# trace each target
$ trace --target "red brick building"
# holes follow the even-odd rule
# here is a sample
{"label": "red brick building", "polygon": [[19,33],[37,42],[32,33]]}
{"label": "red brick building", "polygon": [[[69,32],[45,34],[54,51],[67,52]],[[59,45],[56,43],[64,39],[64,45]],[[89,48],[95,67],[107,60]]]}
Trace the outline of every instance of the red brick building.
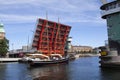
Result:
{"label": "red brick building", "polygon": [[38,49],[36,50],[42,52],[42,53],[47,55],[51,54],[55,54],[55,53],[59,54],[64,55],[65,48],[67,39],[70,31],[71,29],[71,27],[67,25],[62,24],[58,22],[49,21],[44,19],[39,19],[38,22],[35,33],[32,45],[33,48]]}

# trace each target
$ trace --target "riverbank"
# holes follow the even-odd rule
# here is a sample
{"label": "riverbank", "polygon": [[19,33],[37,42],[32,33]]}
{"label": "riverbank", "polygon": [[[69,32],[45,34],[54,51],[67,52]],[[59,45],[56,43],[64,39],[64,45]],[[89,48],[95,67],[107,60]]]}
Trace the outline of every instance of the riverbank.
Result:
{"label": "riverbank", "polygon": [[18,62],[19,59],[22,59],[20,58],[0,58],[0,63],[5,62]]}
{"label": "riverbank", "polygon": [[[81,57],[89,57],[100,56],[100,54],[92,54],[89,53],[85,54],[75,54],[74,57],[73,55],[71,59],[74,59],[72,58],[77,59]],[[0,63],[5,62],[18,62],[19,59],[22,59],[20,58],[0,58]]]}
{"label": "riverbank", "polygon": [[75,54],[75,58],[77,59],[81,57],[89,57],[100,56],[100,54],[92,54],[88,53],[90,54]]}

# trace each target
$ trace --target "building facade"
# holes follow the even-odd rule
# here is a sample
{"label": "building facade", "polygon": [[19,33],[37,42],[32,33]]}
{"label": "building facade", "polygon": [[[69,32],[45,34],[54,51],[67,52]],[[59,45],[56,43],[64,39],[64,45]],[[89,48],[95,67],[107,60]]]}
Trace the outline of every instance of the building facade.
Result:
{"label": "building facade", "polygon": [[117,68],[115,67],[119,68],[120,66],[120,0],[101,0],[103,4],[102,5],[100,8],[102,11],[102,18],[105,19],[106,19],[107,23],[108,39],[108,44],[107,46],[109,47],[103,47],[99,48],[101,49],[100,54],[101,52],[101,56],[99,57],[100,59],[100,63],[101,65],[99,66],[104,67],[106,67],[110,69],[111,68]]}
{"label": "building facade", "polygon": [[0,39],[4,39],[5,38],[5,34],[4,25],[0,23]]}
{"label": "building facade", "polygon": [[88,46],[72,46],[71,48],[71,52],[74,53],[75,52],[80,53],[84,53],[84,52],[88,53],[93,51],[92,47]]}
{"label": "building facade", "polygon": [[55,53],[59,54],[64,55],[66,42],[69,35],[70,29],[71,31],[71,26],[65,25],[58,22],[49,21],[45,19],[39,19],[38,22],[35,32],[34,39],[33,38],[32,48],[35,49],[40,52],[47,55],[51,54],[55,54]]}
{"label": "building facade", "polygon": [[102,18],[107,20],[107,24],[108,38],[108,42],[110,50],[114,49],[118,51],[119,55],[120,53],[120,1],[118,0],[113,0],[110,2],[108,2],[104,4],[101,6],[102,14]]}
{"label": "building facade", "polygon": [[68,37],[66,44],[66,47],[65,48],[68,53],[71,52],[72,44],[71,43],[72,41],[72,37]]}

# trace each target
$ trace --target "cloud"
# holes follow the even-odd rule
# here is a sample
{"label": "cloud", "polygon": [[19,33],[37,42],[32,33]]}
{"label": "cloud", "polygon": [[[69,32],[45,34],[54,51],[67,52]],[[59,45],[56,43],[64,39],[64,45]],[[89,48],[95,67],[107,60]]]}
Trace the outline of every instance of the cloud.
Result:
{"label": "cloud", "polygon": [[5,5],[9,5],[20,4],[27,3],[31,3],[35,0],[28,0],[30,1],[26,0],[0,0],[1,3],[0,4]]}
{"label": "cloud", "polygon": [[[85,24],[85,22],[100,23],[104,23],[104,21],[100,18],[101,17],[97,15],[95,16],[96,17],[82,14],[77,15],[79,14],[75,14],[73,15],[69,14],[68,16],[64,16],[64,15],[59,16],[61,23],[66,23],[71,22],[75,23],[76,22],[84,22]],[[45,16],[33,15],[21,15],[11,14],[13,15],[5,14],[0,14],[1,18],[2,18],[3,22],[10,23],[30,23],[37,22],[35,21],[39,18],[47,18]],[[57,21],[58,17],[57,15],[53,15],[51,14],[49,18],[48,16],[49,20],[56,21]]]}
{"label": "cloud", "polygon": [[15,22],[19,23],[34,22],[40,17],[41,18],[45,18],[45,12],[47,11],[49,15],[49,19],[55,21],[57,21],[57,17],[60,17],[62,22],[93,22],[102,23],[101,18],[100,20],[99,6],[98,2],[95,0],[75,0],[77,1],[71,0],[60,0],[62,1],[56,0],[0,0],[1,4],[0,2],[1,7],[0,12],[0,18],[2,18],[4,22],[5,21],[6,21],[10,23]]}
{"label": "cloud", "polygon": [[78,1],[70,0],[60,0],[62,1],[56,0],[0,0],[1,1],[0,6],[1,4],[3,8],[4,6],[4,8],[8,6],[13,8],[17,8],[22,7],[32,6],[33,8],[37,6],[38,7],[42,7],[47,9],[60,11],[71,12],[75,12],[73,11],[78,12],[93,10],[97,10],[98,8],[98,3],[94,0],[76,0]]}
{"label": "cloud", "polygon": [[36,16],[32,16],[24,15],[26,16],[22,15],[18,15],[12,14],[13,15],[5,14],[0,14],[1,17],[0,18],[2,18],[3,22],[11,23],[15,22],[13,23],[19,23],[17,22],[22,23],[23,22],[24,23],[28,22],[32,22],[36,19],[34,18],[38,18]]}
{"label": "cloud", "polygon": [[[17,44],[20,42],[24,42],[19,44],[22,45],[26,44],[26,39],[25,39],[27,34],[30,34],[30,30],[33,30],[35,24],[37,19],[40,18],[46,18],[46,10],[48,13],[48,19],[53,21],[57,21],[58,17],[60,18],[60,22],[64,24],[71,24],[71,26],[76,26],[77,25],[79,26],[83,24],[88,24],[87,28],[92,22],[96,27],[96,25],[103,24],[104,22],[101,18],[99,7],[100,7],[100,2],[99,4],[98,0],[0,0],[0,20],[2,20],[5,25],[6,30],[7,34],[7,36],[11,41],[12,42],[16,42],[13,44]],[[16,38],[12,35],[17,35],[17,37]],[[73,27],[72,31],[73,29],[74,31],[75,27]],[[17,48],[17,46],[19,47],[21,46],[15,45]],[[78,30],[80,29],[78,28],[77,28]],[[88,30],[87,34],[89,32]],[[28,23],[30,24],[25,24]],[[89,40],[91,39],[86,39]],[[22,36],[21,34],[22,32]],[[75,34],[74,32],[73,34]],[[21,40],[23,41],[20,41]]]}

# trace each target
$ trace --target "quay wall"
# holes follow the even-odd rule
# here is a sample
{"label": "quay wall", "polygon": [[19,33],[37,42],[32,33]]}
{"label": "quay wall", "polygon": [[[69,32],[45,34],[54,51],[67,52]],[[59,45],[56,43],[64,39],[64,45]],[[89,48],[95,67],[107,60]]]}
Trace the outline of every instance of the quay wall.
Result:
{"label": "quay wall", "polygon": [[20,58],[0,58],[0,63],[3,62],[18,62],[19,59],[22,59]]}

